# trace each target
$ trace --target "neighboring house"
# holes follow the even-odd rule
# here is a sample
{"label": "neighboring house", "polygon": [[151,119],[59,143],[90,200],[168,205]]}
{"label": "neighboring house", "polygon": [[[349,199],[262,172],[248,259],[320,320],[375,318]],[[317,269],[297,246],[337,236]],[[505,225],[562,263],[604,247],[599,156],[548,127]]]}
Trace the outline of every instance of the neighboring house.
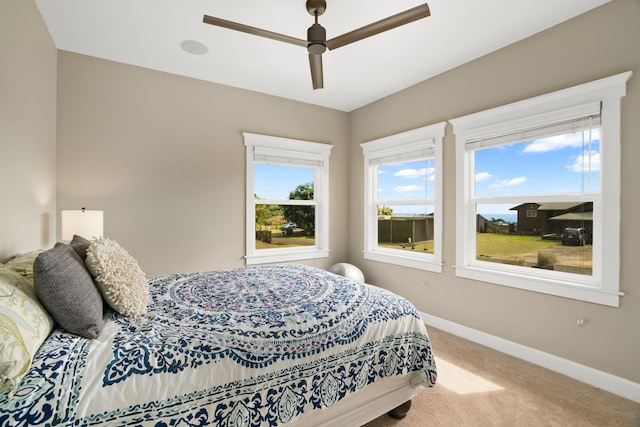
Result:
{"label": "neighboring house", "polygon": [[504,233],[504,234],[516,232],[517,229],[516,224],[507,222],[503,220],[490,220],[479,214],[476,217],[476,230],[481,233]]}
{"label": "neighboring house", "polygon": [[521,233],[542,234],[561,234],[563,229],[567,227],[583,227],[590,232],[592,231],[592,222],[593,208],[592,203],[527,203],[516,206],[509,210],[517,211],[517,231]]}

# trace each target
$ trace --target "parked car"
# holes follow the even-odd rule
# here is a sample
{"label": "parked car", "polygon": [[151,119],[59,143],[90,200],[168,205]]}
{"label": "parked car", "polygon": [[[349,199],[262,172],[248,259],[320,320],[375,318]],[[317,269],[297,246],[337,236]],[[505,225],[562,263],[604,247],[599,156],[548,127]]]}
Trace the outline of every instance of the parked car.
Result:
{"label": "parked car", "polygon": [[561,240],[563,245],[577,245],[582,246],[586,244],[591,243],[591,237],[589,233],[584,228],[580,227],[576,228],[572,227],[568,227],[563,231]]}
{"label": "parked car", "polygon": [[297,228],[297,224],[294,222],[288,222],[280,227],[281,232],[282,231],[293,230],[296,228]]}

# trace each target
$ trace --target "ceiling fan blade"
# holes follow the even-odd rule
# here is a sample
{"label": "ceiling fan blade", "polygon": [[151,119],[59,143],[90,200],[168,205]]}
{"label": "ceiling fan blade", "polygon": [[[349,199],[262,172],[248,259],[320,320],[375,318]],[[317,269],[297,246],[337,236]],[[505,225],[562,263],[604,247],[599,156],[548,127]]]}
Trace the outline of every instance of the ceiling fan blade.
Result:
{"label": "ceiling fan blade", "polygon": [[301,46],[306,48],[308,43],[307,41],[262,29],[214,17],[206,15],[204,15],[203,22],[208,24],[238,31],[271,39],[296,45]]}
{"label": "ceiling fan blade", "polygon": [[309,54],[309,61],[310,65],[313,88],[314,90],[323,88],[323,74],[322,59],[322,55]]}
{"label": "ceiling fan blade", "polygon": [[416,7],[381,20],[336,37],[327,41],[326,45],[328,49],[332,50],[363,39],[380,33],[418,20],[430,16],[430,10],[428,4],[424,4]]}

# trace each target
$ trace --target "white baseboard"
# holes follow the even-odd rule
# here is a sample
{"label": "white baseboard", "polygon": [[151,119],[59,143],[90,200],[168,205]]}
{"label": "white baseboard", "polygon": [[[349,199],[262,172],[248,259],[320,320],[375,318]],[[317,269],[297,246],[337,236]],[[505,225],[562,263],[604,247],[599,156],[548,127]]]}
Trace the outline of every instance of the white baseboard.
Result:
{"label": "white baseboard", "polygon": [[496,350],[562,374],[574,379],[636,402],[640,404],[640,384],[628,380],[617,376],[582,365],[566,359],[492,335],[428,314],[420,313],[425,324]]}

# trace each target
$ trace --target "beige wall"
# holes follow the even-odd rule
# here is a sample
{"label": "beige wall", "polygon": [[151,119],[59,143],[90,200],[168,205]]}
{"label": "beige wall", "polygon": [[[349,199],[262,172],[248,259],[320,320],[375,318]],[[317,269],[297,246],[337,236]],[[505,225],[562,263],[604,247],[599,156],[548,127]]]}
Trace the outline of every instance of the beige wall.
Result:
{"label": "beige wall", "polygon": [[330,159],[330,259],[307,261],[312,265],[325,268],[348,257],[348,140],[348,117],[346,113],[247,91],[61,51],[59,55],[58,162],[58,187],[57,198],[59,210],[85,208],[103,210],[105,217],[105,236],[115,239],[135,257],[148,275],[226,268],[244,265],[245,243],[245,153],[242,131],[334,144]]}
{"label": "beige wall", "polygon": [[21,0],[1,0],[0,5],[0,237],[0,263],[21,252],[48,246],[55,240],[55,169],[56,127],[56,58],[57,52],[34,2]]}
{"label": "beige wall", "polygon": [[[244,265],[244,151],[241,132],[246,131],[335,144],[331,159],[331,258],[314,264],[322,267],[347,259],[363,268],[368,280],[409,297],[422,311],[617,375],[640,384],[640,334],[640,286],[634,265],[640,233],[636,220],[640,202],[636,183],[640,181],[640,169],[634,164],[640,156],[640,79],[640,4],[635,0],[618,0],[554,28],[348,114],[222,86],[64,52],[58,54],[58,155],[56,176],[56,51],[32,0],[3,0],[0,4],[0,179],[0,262],[17,252],[52,245],[55,240],[55,220],[58,210],[83,207],[105,210],[105,234],[121,242],[138,260],[148,274],[191,271]],[[455,250],[454,197],[455,183],[453,135],[447,130],[444,170],[445,184],[444,273],[434,274],[362,260],[363,176],[361,142],[567,87],[628,70],[635,71],[623,100],[622,219],[622,287],[626,294],[619,309],[585,303],[585,326],[576,327],[579,302],[456,278],[453,269]]]}
{"label": "beige wall", "polygon": [[409,298],[421,311],[498,336],[640,383],[640,333],[640,288],[636,255],[640,234],[638,225],[640,168],[636,164],[640,155],[640,2],[633,0],[614,0],[600,8],[527,39],[355,111],[350,116],[351,187],[350,222],[358,225],[363,219],[363,169],[360,143],[394,133],[449,119],[630,70],[635,74],[627,84],[627,95],[622,101],[622,254],[621,287],[626,293],[619,309],[584,303],[585,326],[578,327],[579,302],[455,277],[455,149],[451,126],[447,127],[444,155],[444,270],[442,275],[363,260],[363,232],[361,227],[350,227],[351,261],[362,268],[369,281],[389,288]]}

